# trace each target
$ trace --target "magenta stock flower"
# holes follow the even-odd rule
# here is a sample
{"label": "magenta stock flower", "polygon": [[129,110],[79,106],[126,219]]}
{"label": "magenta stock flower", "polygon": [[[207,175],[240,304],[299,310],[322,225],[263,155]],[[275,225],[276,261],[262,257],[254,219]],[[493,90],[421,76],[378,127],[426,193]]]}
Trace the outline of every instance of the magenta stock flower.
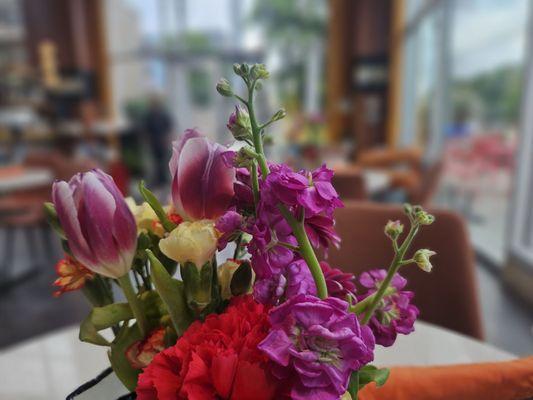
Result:
{"label": "magenta stock flower", "polygon": [[307,189],[300,195],[300,202],[311,215],[315,215],[324,212],[330,216],[335,208],[343,207],[343,204],[340,199],[338,194],[334,188],[331,182],[334,172],[323,165],[311,173],[309,179],[311,183]]}
{"label": "magenta stock flower", "polygon": [[172,198],[176,211],[186,220],[215,219],[223,214],[228,208],[233,199],[234,191],[235,169],[226,165],[223,154],[226,150],[223,146],[212,142],[195,130],[191,129],[185,132],[178,141],[173,143],[173,153],[169,166],[172,177]]}
{"label": "magenta stock flower", "polygon": [[225,213],[216,221],[215,226],[216,229],[221,235],[218,240],[218,249],[223,250],[230,241],[234,239],[236,234],[242,229],[243,219],[242,215],[233,210],[229,210]]}
{"label": "magenta stock flower", "polygon": [[290,227],[281,215],[273,214],[269,213],[265,208],[258,212],[259,217],[252,226],[249,232],[253,236],[248,246],[248,250],[251,255],[251,264],[258,278],[265,278],[282,273],[286,267],[294,258],[295,254],[292,250],[280,244],[283,243],[296,246],[297,242],[293,235]]}
{"label": "magenta stock flower", "polygon": [[314,215],[305,219],[305,229],[311,243],[315,248],[321,246],[324,248],[328,248],[330,244],[337,248],[340,246],[341,240],[340,236],[336,232],[334,228],[334,220],[332,216],[324,215]]}
{"label": "magenta stock flower", "polygon": [[272,372],[280,379],[291,377],[294,381],[291,392],[291,398],[298,400],[309,399],[336,400],[345,393],[351,373],[373,360],[374,338],[368,326],[360,326],[355,315],[347,311],[348,304],[340,299],[330,298],[323,300],[311,295],[299,295],[290,299],[270,312],[269,319],[272,326],[268,335],[258,346],[276,365]]}
{"label": "magenta stock flower", "polygon": [[283,273],[265,278],[259,279],[254,283],[254,298],[259,302],[266,305],[276,305],[285,299],[301,294],[305,294],[316,295],[317,292],[315,283],[308,267],[304,260],[299,259],[292,262],[288,265]]}
{"label": "magenta stock flower", "polygon": [[[391,346],[395,341],[398,334],[408,334],[414,331],[414,323],[419,314],[418,308],[410,303],[415,294],[410,291],[405,291],[401,290],[407,285],[407,280],[396,273],[391,282],[391,287],[395,289],[395,292],[384,297],[368,324],[375,336],[376,343],[386,347]],[[387,272],[383,269],[376,269],[362,273],[359,279],[359,283],[368,290],[364,294],[357,296],[358,300],[362,300],[377,291]]]}
{"label": "magenta stock flower", "polygon": [[356,288],[354,275],[350,273],[346,273],[336,268],[331,267],[327,262],[321,261],[320,265],[325,278],[329,296],[336,297],[345,300],[347,296],[353,296],[355,299]]}
{"label": "magenta stock flower", "polygon": [[93,170],[85,173],[80,173],[72,177],[68,183],[64,181],[58,181],[53,184],[52,192],[53,202],[57,211],[59,220],[67,238],[69,247],[76,259],[92,271],[111,278],[118,278],[126,274],[129,270],[136,250],[137,230],[135,220],[122,195],[111,177],[100,170]]}

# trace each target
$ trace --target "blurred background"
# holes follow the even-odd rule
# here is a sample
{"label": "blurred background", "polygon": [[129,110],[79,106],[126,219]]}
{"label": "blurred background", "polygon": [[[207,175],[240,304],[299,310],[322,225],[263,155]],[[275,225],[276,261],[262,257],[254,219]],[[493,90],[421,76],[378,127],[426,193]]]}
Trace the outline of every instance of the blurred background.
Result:
{"label": "blurred background", "polygon": [[[289,162],[296,167],[313,168],[325,162],[336,171],[335,183],[343,201],[389,208],[406,201],[453,213],[467,233],[462,245],[476,257],[448,269],[450,275],[472,268],[471,282],[476,294],[474,304],[464,304],[479,311],[484,334],[473,334],[517,355],[533,353],[533,63],[533,37],[529,32],[533,3],[527,0],[131,0],[0,0],[0,327],[0,347],[6,347],[39,334],[81,321],[89,310],[80,292],[53,298],[54,264],[63,256],[59,244],[45,224],[40,204],[49,199],[51,182],[97,166],[111,174],[124,193],[135,197],[140,179],[163,196],[168,195],[170,144],[185,128],[196,127],[224,145],[233,143],[225,125],[234,105],[214,90],[219,77],[232,78],[233,62],[265,62],[272,76],[258,97],[259,113],[265,120],[282,104],[289,116],[273,128],[268,153],[272,160]],[[442,243],[457,237],[456,232],[443,230],[435,237]],[[453,264],[454,249],[447,255]],[[446,265],[435,265],[446,272]]]}

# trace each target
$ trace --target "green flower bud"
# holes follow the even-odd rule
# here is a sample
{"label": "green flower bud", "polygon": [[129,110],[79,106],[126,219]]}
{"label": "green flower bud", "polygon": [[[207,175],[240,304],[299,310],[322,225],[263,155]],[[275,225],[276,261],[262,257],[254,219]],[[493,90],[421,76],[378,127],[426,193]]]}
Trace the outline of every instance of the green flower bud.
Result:
{"label": "green flower bud", "polygon": [[229,97],[233,96],[233,92],[229,82],[225,79],[224,78],[220,79],[216,86],[216,89],[221,96]]}
{"label": "green flower bud", "polygon": [[416,221],[421,225],[430,225],[434,222],[435,218],[434,216],[422,210],[416,212],[415,217]]}
{"label": "green flower bud", "polygon": [[399,220],[393,221],[389,220],[385,226],[384,231],[385,233],[390,239],[395,240],[400,236],[403,231],[404,227],[403,224],[401,224]]}
{"label": "green flower bud", "polygon": [[426,272],[431,272],[432,268],[432,264],[430,262],[430,257],[436,254],[435,252],[427,249],[419,249],[415,254],[413,258],[415,262],[419,268]]}
{"label": "green flower bud", "polygon": [[271,120],[273,121],[277,121],[283,119],[286,115],[287,114],[284,108],[281,108],[274,114]]}
{"label": "green flower bud", "polygon": [[270,74],[267,70],[264,64],[254,64],[251,69],[251,75],[252,79],[266,79],[268,78]]}
{"label": "green flower bud", "polygon": [[252,135],[250,117],[246,108],[240,105],[237,105],[234,112],[230,116],[228,122],[227,127],[230,131],[236,140],[242,140],[251,139]]}
{"label": "green flower bud", "polygon": [[249,146],[245,146],[240,149],[236,154],[235,159],[235,165],[238,167],[249,168],[253,163],[258,156],[256,152],[250,147]]}

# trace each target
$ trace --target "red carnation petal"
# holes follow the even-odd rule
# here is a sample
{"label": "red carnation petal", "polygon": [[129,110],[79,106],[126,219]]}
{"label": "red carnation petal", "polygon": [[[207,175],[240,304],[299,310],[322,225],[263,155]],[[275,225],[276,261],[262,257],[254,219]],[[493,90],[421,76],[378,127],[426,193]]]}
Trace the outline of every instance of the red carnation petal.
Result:
{"label": "red carnation petal", "polygon": [[264,365],[262,366],[256,363],[251,363],[247,361],[241,360],[238,365],[233,386],[233,393],[230,400],[247,400],[251,399],[258,400],[270,400],[274,399],[275,394],[277,387],[274,383],[272,377],[267,376],[268,373]]}
{"label": "red carnation petal", "polygon": [[234,353],[229,354],[220,354],[213,358],[211,368],[211,375],[214,386],[218,395],[225,399],[230,396],[237,367],[238,359],[237,355]]}

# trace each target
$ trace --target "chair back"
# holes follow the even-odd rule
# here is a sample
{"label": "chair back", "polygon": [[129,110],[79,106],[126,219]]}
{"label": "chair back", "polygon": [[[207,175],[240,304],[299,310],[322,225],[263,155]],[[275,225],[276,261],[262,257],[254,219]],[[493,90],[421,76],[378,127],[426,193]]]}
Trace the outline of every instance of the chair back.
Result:
{"label": "chair back", "polygon": [[[464,222],[456,213],[442,210],[430,210],[437,219],[431,226],[422,227],[407,256],[411,256],[415,249],[426,248],[436,251],[438,255],[432,256],[433,271],[429,273],[422,272],[414,265],[403,266],[401,272],[409,281],[407,288],[415,292],[414,302],[421,311],[420,318],[424,320],[476,338],[482,338],[482,327],[478,300],[474,256]],[[402,220],[407,230],[408,222],[400,206],[365,202],[345,202],[345,207],[336,211],[337,231],[342,237],[341,249],[330,249],[328,259],[330,264],[357,275],[366,270],[376,268],[388,268],[394,254],[390,241],[383,233],[384,224],[389,220]]]}
{"label": "chair back", "polygon": [[368,198],[365,185],[365,181],[361,169],[354,167],[350,168],[336,169],[332,179],[332,183],[340,197],[343,201],[350,200],[364,200]]}

